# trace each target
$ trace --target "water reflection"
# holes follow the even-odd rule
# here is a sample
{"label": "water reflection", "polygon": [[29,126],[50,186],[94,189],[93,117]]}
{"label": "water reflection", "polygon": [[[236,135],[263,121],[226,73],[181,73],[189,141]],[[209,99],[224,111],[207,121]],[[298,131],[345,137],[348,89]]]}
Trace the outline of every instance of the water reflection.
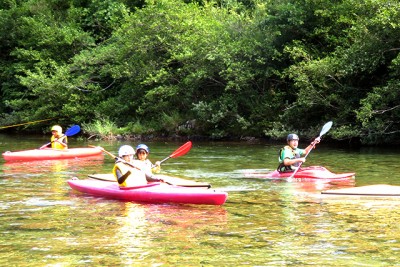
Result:
{"label": "water reflection", "polygon": [[[320,190],[379,183],[399,184],[400,175],[390,168],[396,164],[398,151],[346,151],[320,145],[308,158],[307,165],[322,165],[336,172],[356,172],[356,179],[342,182],[308,181],[279,182],[244,178],[242,171],[248,169],[272,169],[276,167],[278,146],[265,144],[203,143],[194,143],[192,150],[183,157],[167,160],[163,166],[163,174],[175,174],[181,177],[210,183],[214,187],[229,191],[228,201],[222,207],[189,205],[145,204],[118,201],[89,196],[72,191],[65,181],[73,176],[77,176],[81,179],[92,173],[109,173],[113,165],[113,159],[69,160],[28,163],[0,163],[0,232],[1,254],[0,265],[11,266],[311,266],[397,266],[400,258],[399,200],[387,199],[321,199]],[[160,159],[181,145],[181,143],[149,143],[152,149],[152,159]],[[25,140],[21,144],[12,140],[15,149],[34,146],[39,141]],[[121,143],[98,143],[107,150],[116,153]],[[10,140],[0,142],[0,148],[4,150]]]}
{"label": "water reflection", "polygon": [[3,171],[5,177],[9,176],[22,175],[33,175],[46,173],[50,173],[56,175],[64,174],[69,173],[74,173],[80,170],[90,168],[97,165],[98,166],[103,164],[104,155],[100,155],[98,156],[81,158],[67,159],[54,160],[32,161],[11,162],[7,162],[3,163],[2,171]]}

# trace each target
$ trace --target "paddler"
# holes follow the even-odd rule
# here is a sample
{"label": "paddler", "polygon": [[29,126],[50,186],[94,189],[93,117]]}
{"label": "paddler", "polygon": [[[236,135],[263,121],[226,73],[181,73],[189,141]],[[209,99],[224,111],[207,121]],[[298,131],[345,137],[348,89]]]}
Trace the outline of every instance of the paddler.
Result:
{"label": "paddler", "polygon": [[150,152],[150,150],[148,146],[144,144],[139,144],[136,148],[136,157],[137,159],[140,163],[141,168],[145,170],[147,172],[155,173],[159,173],[161,169],[160,165],[160,161],[155,162],[154,166],[151,161],[148,158],[148,156]]}
{"label": "paddler", "polygon": [[64,149],[68,149],[68,145],[67,136],[62,133],[62,127],[58,125],[54,125],[51,129],[52,134],[50,143],[41,147],[40,149],[47,148],[45,147],[50,147],[54,149],[58,149],[62,150]]}
{"label": "paddler", "polygon": [[149,182],[162,182],[162,180],[160,179],[153,178],[153,175],[141,169],[140,162],[134,159],[135,152],[132,146],[124,145],[120,147],[118,154],[119,158],[116,162],[113,169],[113,173],[120,187],[131,187],[145,185]]}
{"label": "paddler", "polygon": [[297,134],[292,133],[287,136],[287,145],[280,150],[279,155],[279,165],[277,169],[280,172],[291,172],[295,171],[298,166],[306,161],[305,157],[314,146],[320,142],[320,137],[318,137],[308,146],[304,149],[298,148],[299,138]]}

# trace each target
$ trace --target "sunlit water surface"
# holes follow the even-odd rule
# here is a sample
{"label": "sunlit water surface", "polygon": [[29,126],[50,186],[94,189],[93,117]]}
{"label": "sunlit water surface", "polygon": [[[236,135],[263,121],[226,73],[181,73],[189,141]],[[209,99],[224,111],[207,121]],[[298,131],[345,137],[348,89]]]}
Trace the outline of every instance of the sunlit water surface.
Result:
{"label": "sunlit water surface", "polygon": [[[75,176],[83,180],[90,173],[110,173],[114,162],[108,155],[87,159],[9,163],[0,158],[0,266],[400,266],[399,199],[363,198],[322,198],[321,190],[345,187],[378,184],[400,185],[400,175],[396,170],[399,154],[398,150],[380,149],[343,150],[321,144],[309,156],[305,165],[322,165],[334,172],[356,172],[356,180],[338,183],[316,182],[281,182],[247,178],[246,173],[255,172],[267,172],[276,168],[279,146],[267,144],[194,142],[191,150],[187,155],[166,161],[162,167],[162,173],[193,180],[211,183],[213,188],[227,191],[229,195],[227,202],[222,206],[163,204],[144,204],[111,200],[84,195],[71,190],[65,181]],[[0,152],[37,148],[49,141],[44,137],[10,136],[0,135]],[[177,142],[149,142],[152,161],[164,159],[182,144]],[[128,142],[85,142],[70,137],[70,147],[85,147],[89,145],[99,145],[116,155],[121,144],[137,144]]]}

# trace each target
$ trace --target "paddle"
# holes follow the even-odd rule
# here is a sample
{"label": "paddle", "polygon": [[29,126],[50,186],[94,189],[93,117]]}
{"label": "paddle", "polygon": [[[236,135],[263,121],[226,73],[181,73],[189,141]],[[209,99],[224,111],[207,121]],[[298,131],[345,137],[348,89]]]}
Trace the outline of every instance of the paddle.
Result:
{"label": "paddle", "polygon": [[[190,150],[192,145],[191,140],[180,147],[176,150],[168,157],[161,161],[159,162],[163,162],[170,158],[174,158],[179,157],[184,155]],[[103,148],[98,146],[89,145],[89,147],[97,148],[101,150],[116,160],[120,160],[120,161],[125,163],[128,165],[140,170],[141,169],[137,167],[116,156]],[[164,182],[170,185],[188,187],[205,187],[209,188],[212,186],[208,184],[200,184],[202,183],[196,184],[185,184],[187,185],[180,184],[176,184],[169,182],[164,179],[163,180]]]}
{"label": "paddle", "polygon": [[[184,155],[188,153],[190,150],[192,146],[192,142],[190,141],[188,141],[177,149],[171,154],[167,157],[160,161],[160,164],[171,158],[176,158]],[[153,166],[154,168],[154,165]]]}
{"label": "paddle", "polygon": [[[60,136],[57,140],[65,136],[70,137],[68,136],[72,136],[80,132],[80,126],[78,125],[74,125],[72,126],[68,129],[66,130],[65,135],[64,133],[61,137]],[[50,142],[40,147],[39,149],[42,149],[46,147],[52,143],[53,142]]]}
{"label": "paddle", "polygon": [[88,146],[93,148],[97,148],[101,150],[116,160],[118,160],[125,163],[130,166],[139,170],[141,170],[141,169],[128,162],[117,156],[116,156],[110,152],[101,147],[97,146],[89,145]]}
{"label": "paddle", "polygon": [[[333,123],[334,122],[330,121],[326,123],[321,130],[319,136],[316,138],[320,138],[321,137],[331,129]],[[291,181],[292,179],[300,168],[302,164],[302,162],[301,161],[298,167],[297,167],[293,173],[288,179],[288,181]],[[312,148],[307,152],[304,158],[306,158],[311,151],[315,146],[315,144],[314,143],[310,143],[312,144]]]}

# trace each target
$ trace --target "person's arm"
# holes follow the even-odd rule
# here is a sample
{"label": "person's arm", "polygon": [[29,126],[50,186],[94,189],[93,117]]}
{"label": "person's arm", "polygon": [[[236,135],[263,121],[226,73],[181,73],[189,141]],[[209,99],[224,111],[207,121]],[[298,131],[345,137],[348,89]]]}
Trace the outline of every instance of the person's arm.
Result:
{"label": "person's arm", "polygon": [[305,152],[302,150],[294,152],[290,149],[285,147],[285,148],[281,153],[281,158],[284,160],[280,161],[286,166],[296,165],[296,164],[300,162],[304,162],[306,160],[303,158],[299,158],[301,157],[296,158],[292,158],[293,154],[295,153],[299,153],[301,151]]}
{"label": "person's arm", "polygon": [[55,140],[55,142],[57,142],[63,146],[65,148],[67,148],[68,144],[67,143],[67,136],[63,135],[65,136],[63,136],[60,138]]}
{"label": "person's arm", "polygon": [[122,173],[118,168],[116,171],[117,180],[119,184],[121,184],[125,182],[125,181],[131,173],[130,171],[126,172],[123,176]]}
{"label": "person's arm", "polygon": [[160,163],[161,165],[160,161],[156,161],[154,165],[150,162],[150,166],[152,166],[151,171],[156,173],[160,173],[161,169]]}
{"label": "person's arm", "polygon": [[305,158],[303,157],[301,158],[297,158],[293,159],[285,158],[283,161],[284,165],[287,166],[294,165],[299,162],[303,162],[303,163],[305,162]]}
{"label": "person's arm", "polygon": [[311,143],[311,144],[305,148],[305,155],[307,155],[311,150],[312,149],[316,146],[315,145],[319,143],[320,141],[320,137],[318,137],[312,142]]}
{"label": "person's arm", "polygon": [[157,177],[150,173],[145,172],[146,180],[149,182],[164,182],[164,180],[162,179],[157,178]]}

